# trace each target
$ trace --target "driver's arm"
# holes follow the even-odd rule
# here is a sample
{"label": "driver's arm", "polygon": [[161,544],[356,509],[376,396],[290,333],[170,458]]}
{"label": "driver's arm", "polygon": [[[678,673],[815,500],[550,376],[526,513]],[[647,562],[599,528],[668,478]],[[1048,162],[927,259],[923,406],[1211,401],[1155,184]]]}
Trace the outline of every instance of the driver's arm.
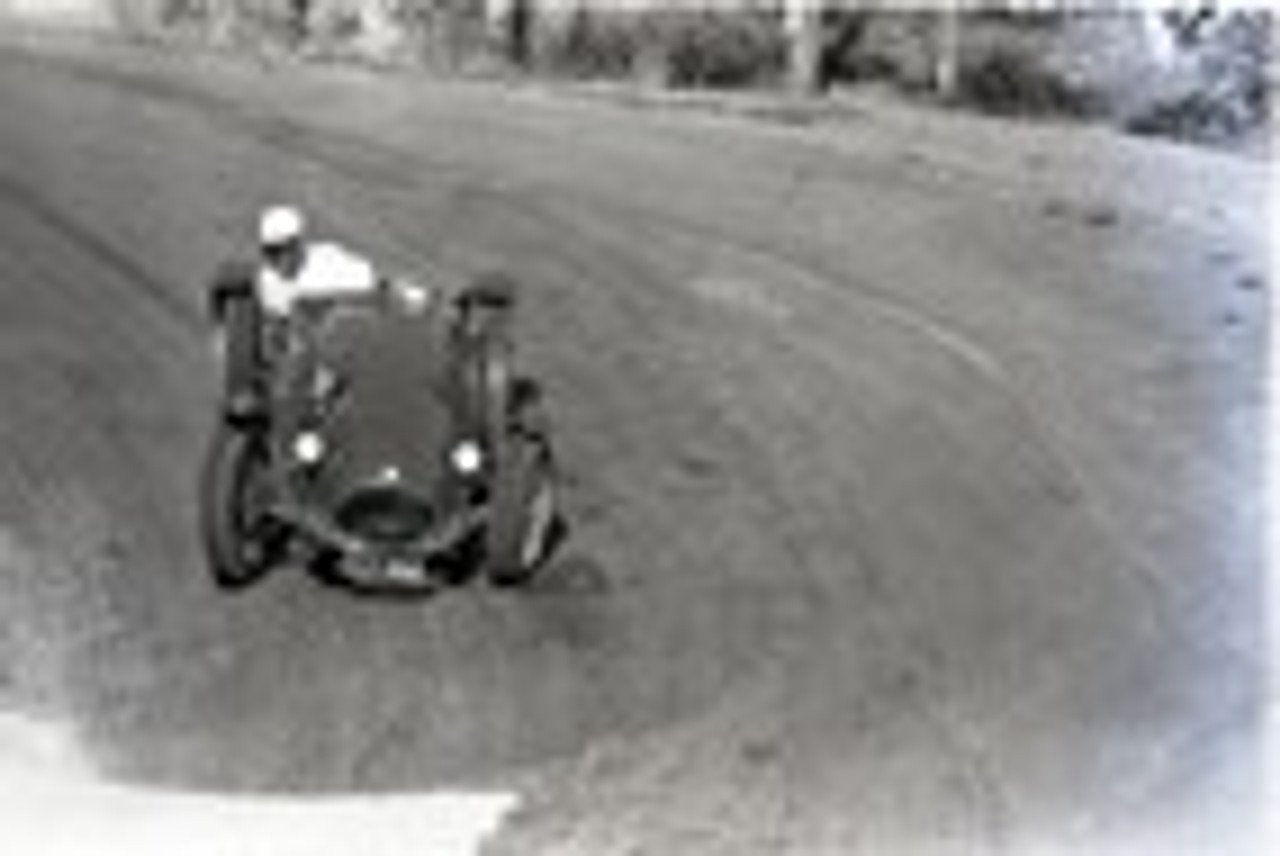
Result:
{"label": "driver's arm", "polygon": [[294,298],[299,300],[318,299],[376,294],[380,289],[380,280],[372,264],[365,259],[335,245],[321,244],[310,248],[305,264],[293,282]]}

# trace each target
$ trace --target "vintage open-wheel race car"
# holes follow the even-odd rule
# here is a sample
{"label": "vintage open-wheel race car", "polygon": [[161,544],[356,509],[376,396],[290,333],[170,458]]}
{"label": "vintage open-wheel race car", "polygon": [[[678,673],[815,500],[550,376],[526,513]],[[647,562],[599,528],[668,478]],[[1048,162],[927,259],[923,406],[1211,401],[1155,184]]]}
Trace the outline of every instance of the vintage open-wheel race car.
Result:
{"label": "vintage open-wheel race car", "polygon": [[258,299],[252,270],[228,265],[213,284],[211,307],[221,331],[223,371],[222,400],[200,485],[201,530],[213,581],[225,588],[245,588],[279,566],[302,566],[323,580],[366,591],[429,592],[477,578],[508,587],[530,582],[567,533],[558,499],[556,466],[540,385],[516,371],[511,331],[515,297],[514,283],[503,275],[481,277],[448,299],[423,289],[384,287],[372,294],[301,301],[285,319],[267,313]]}

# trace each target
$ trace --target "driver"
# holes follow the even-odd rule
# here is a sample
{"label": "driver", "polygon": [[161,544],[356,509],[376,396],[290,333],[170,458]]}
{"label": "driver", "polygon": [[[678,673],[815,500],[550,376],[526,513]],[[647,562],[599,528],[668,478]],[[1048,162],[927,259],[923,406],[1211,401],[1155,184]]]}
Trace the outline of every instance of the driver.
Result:
{"label": "driver", "polygon": [[423,286],[402,281],[389,282],[381,278],[368,260],[335,243],[311,241],[307,235],[306,222],[301,212],[290,206],[278,205],[267,208],[260,216],[258,234],[261,265],[257,274],[257,292],[262,305],[271,316],[281,319],[288,318],[297,302],[308,299],[368,295],[389,287],[411,307],[421,308],[430,301],[432,294]]}
{"label": "driver", "polygon": [[291,323],[296,305],[309,300],[385,294],[397,299],[406,310],[416,313],[424,312],[433,302],[434,292],[426,287],[403,279],[390,280],[379,275],[369,260],[337,244],[310,240],[303,214],[292,206],[278,205],[267,208],[260,216],[258,234],[260,262],[256,272],[255,291],[268,321],[266,345],[268,352],[275,355],[291,352],[300,358],[286,362],[285,386],[312,385],[314,402],[323,400],[334,382],[333,376],[313,361],[314,356],[304,344],[307,332]]}

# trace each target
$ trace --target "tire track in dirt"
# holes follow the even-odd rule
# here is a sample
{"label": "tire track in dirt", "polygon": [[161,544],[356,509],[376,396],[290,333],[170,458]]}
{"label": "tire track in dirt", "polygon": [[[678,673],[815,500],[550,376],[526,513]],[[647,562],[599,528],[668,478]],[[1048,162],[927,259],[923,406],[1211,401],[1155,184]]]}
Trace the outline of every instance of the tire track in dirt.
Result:
{"label": "tire track in dirt", "polygon": [[[11,547],[2,558],[5,595],[0,604],[7,631],[0,654],[16,677],[6,694],[12,702],[48,707],[76,719],[97,707],[91,687],[102,681],[94,672],[145,619],[120,599],[120,571],[155,555],[178,554],[180,523],[154,486],[164,481],[165,464],[148,438],[169,431],[172,420],[146,406],[146,398],[164,389],[155,367],[155,344],[173,339],[161,332],[174,326],[171,315],[128,281],[74,229],[52,228],[43,214],[19,203],[7,189],[0,197],[0,370],[6,379],[2,425],[5,477],[0,480],[0,534]],[[120,303],[131,308],[123,314],[108,309]]]}
{"label": "tire track in dirt", "polygon": [[94,276],[95,280],[103,280],[116,284],[129,284],[139,289],[176,324],[191,333],[205,328],[191,312],[189,307],[177,298],[173,287],[153,275],[135,259],[119,251],[108,241],[42,197],[38,191],[9,176],[0,176],[0,196],[21,207],[25,215],[38,220],[45,226],[59,234],[75,246],[77,250],[111,273],[107,277]]}

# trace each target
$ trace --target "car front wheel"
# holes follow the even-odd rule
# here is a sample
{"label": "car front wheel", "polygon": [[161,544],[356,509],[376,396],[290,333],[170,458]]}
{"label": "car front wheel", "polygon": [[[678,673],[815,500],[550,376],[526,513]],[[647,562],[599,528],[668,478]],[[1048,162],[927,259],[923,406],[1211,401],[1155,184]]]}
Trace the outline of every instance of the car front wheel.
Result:
{"label": "car front wheel", "polygon": [[559,505],[552,457],[546,444],[538,438],[519,436],[510,439],[506,457],[496,478],[492,503],[492,516],[488,533],[486,555],[490,581],[499,586],[514,586],[528,582],[550,558],[565,534],[566,527]]}
{"label": "car front wheel", "polygon": [[262,441],[251,433],[220,424],[214,435],[205,464],[201,486],[201,527],[207,561],[216,584],[225,589],[243,588],[260,580],[283,558],[287,532],[282,524],[269,514],[267,487],[268,462]]}

